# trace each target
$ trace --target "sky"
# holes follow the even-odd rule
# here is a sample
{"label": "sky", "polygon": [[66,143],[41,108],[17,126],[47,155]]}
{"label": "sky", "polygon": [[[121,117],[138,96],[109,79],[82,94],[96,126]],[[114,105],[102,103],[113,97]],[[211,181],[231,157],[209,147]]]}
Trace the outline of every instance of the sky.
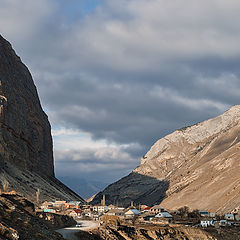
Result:
{"label": "sky", "polygon": [[140,158],[147,152],[154,142],[177,129],[217,116],[240,102],[240,27],[239,22],[240,0],[211,0],[207,1],[195,0],[28,0],[0,0],[0,34],[8,40],[31,72],[44,110],[48,114],[52,129],[54,144],[55,174],[69,185],[79,183],[89,184],[89,188],[84,187],[84,191],[78,190],[83,197],[88,197],[97,189],[96,185],[103,187],[128,174],[140,164]]}

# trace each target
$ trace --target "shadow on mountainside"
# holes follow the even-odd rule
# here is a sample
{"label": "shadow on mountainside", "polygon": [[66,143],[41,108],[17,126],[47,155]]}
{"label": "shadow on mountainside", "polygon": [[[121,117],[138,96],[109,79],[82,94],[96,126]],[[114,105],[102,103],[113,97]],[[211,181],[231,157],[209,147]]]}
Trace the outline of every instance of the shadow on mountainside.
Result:
{"label": "shadow on mountainside", "polygon": [[103,195],[105,195],[107,205],[112,204],[125,207],[130,205],[132,200],[136,206],[136,204],[142,204],[151,205],[160,204],[166,196],[166,192],[170,186],[168,181],[161,180],[148,176],[133,172],[127,176],[114,183],[110,185],[101,192],[96,195],[91,204],[97,204],[101,203]]}

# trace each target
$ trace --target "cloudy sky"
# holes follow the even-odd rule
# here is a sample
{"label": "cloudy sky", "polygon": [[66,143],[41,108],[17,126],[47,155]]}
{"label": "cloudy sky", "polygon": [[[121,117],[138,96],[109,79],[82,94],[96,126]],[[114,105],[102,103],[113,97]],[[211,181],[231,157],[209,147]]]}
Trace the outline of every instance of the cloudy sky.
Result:
{"label": "cloudy sky", "polygon": [[[55,169],[57,176],[63,179],[69,178],[81,181],[89,180],[104,184],[112,182],[127,174],[140,163],[140,159],[156,140],[177,129],[215,116],[226,111],[231,105],[240,104],[240,27],[239,22],[240,0],[171,0],[10,0],[0,0],[0,34],[12,43],[15,50],[29,68],[32,74],[39,93],[42,105],[50,119],[54,141]],[[82,196],[86,197],[92,193],[88,192]]]}

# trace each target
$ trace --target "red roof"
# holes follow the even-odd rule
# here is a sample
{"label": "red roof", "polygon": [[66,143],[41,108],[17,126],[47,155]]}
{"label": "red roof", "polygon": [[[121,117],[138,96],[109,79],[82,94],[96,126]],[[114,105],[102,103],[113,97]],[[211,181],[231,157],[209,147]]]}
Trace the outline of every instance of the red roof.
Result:
{"label": "red roof", "polygon": [[75,209],[74,211],[78,214],[80,214],[82,211],[79,209]]}
{"label": "red roof", "polygon": [[147,207],[142,210],[150,210],[151,208],[152,207]]}

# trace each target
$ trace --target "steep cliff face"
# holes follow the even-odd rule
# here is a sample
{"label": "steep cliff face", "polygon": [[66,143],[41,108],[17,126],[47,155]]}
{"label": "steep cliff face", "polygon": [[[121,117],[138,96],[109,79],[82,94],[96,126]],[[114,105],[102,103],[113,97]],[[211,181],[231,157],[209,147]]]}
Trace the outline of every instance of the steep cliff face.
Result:
{"label": "steep cliff face", "polygon": [[[157,141],[141,160],[141,165],[134,170],[130,175],[111,185],[105,189],[103,193],[116,201],[121,201],[125,203],[131,199],[137,202],[152,204],[161,202],[162,206],[171,209],[175,209],[186,205],[193,209],[208,209],[212,211],[222,212],[237,211],[240,207],[240,148],[240,106],[234,106],[228,111],[217,117],[192,126],[181,129]],[[95,202],[100,198],[102,193],[96,195]],[[164,187],[160,186],[165,183]],[[166,182],[168,185],[166,189]]]}
{"label": "steep cliff face", "polygon": [[26,67],[16,55],[11,46],[7,41],[0,37],[0,132],[0,156],[1,162],[10,162],[22,168],[37,172],[40,174],[44,173],[50,176],[54,176],[52,145],[52,141],[49,122],[47,116],[43,111],[41,107],[36,88],[34,84],[30,73]]}
{"label": "steep cliff face", "polygon": [[65,197],[78,199],[79,197],[57,180],[54,176],[54,169],[51,130],[47,115],[43,112],[38,96],[37,91],[32,79],[31,75],[26,66],[22,63],[20,58],[16,55],[9,42],[0,36],[0,166],[0,180],[7,179],[15,189],[24,194],[29,193],[29,195],[33,195],[37,188],[42,189],[42,196],[49,198],[54,196],[58,198]]}

